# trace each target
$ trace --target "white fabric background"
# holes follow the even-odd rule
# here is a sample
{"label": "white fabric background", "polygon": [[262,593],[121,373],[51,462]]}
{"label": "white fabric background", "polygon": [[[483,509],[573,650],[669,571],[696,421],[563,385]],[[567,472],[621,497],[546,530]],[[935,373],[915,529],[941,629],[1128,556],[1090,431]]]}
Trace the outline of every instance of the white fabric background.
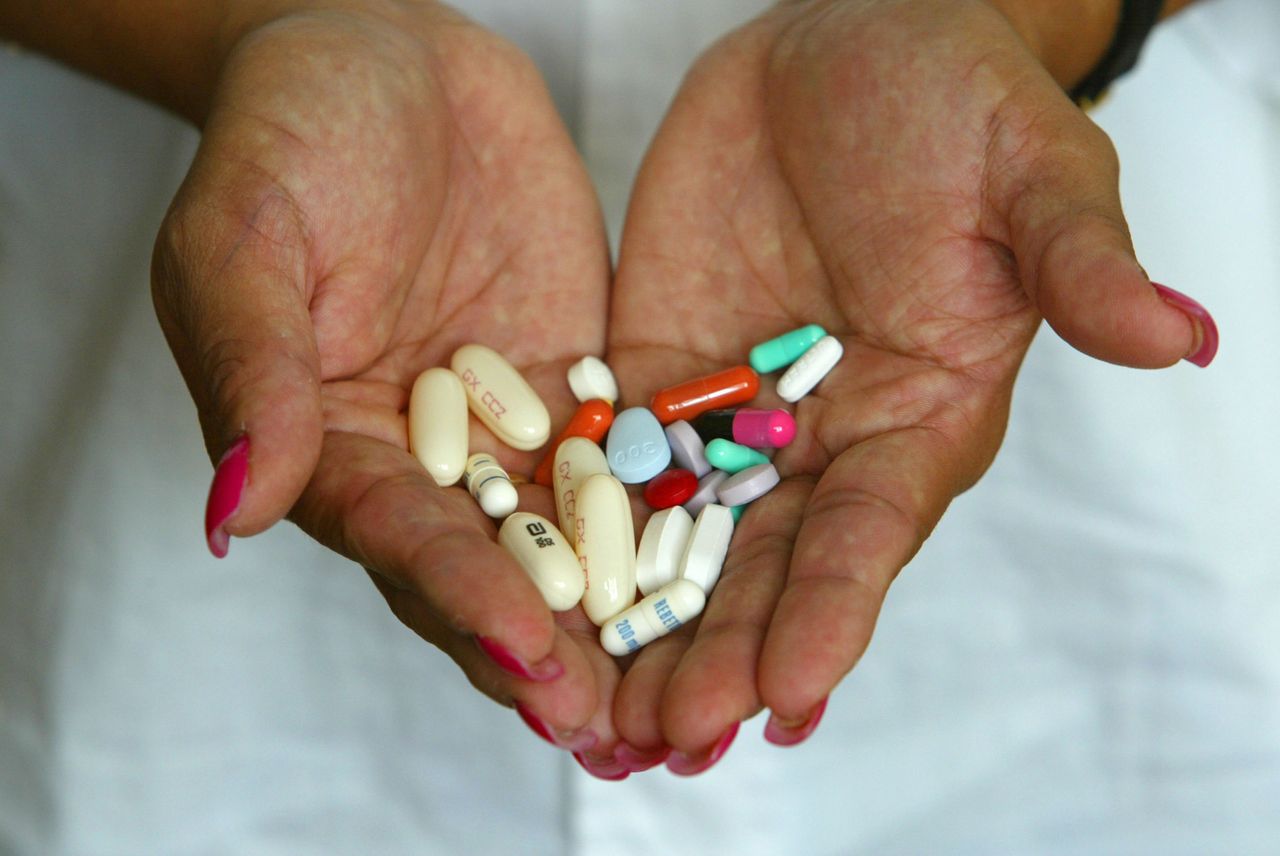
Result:
{"label": "white fabric background", "polygon": [[[1212,368],[1137,372],[1091,362],[1043,331],[1020,378],[1006,446],[986,479],[959,500],[892,592],[868,657],[833,696],[825,722],[805,745],[786,751],[767,746],[754,719],[714,771],[690,781],[656,770],[618,784],[595,781],[469,687],[453,664],[397,624],[360,571],[284,525],[211,560],[199,529],[209,473],[190,404],[152,316],[147,288],[150,241],[193,148],[194,134],[154,110],[28,55],[0,53],[0,683],[0,854],[597,854],[659,849],[674,853],[1276,853],[1280,847],[1280,463],[1275,426],[1280,423],[1280,251],[1279,7],[1250,0],[1220,0],[1161,28],[1138,70],[1097,114],[1122,153],[1124,196],[1141,259],[1153,276],[1204,301],[1220,323],[1223,346]],[[636,164],[688,62],[719,33],[763,4],[559,0],[538,4],[477,0],[463,6],[518,41],[542,64],[593,172],[615,236]]]}

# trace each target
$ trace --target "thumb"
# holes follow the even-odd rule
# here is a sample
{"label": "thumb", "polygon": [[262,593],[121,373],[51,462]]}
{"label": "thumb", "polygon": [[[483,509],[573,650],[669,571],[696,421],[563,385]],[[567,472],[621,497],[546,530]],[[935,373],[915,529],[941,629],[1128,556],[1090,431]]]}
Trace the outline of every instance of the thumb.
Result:
{"label": "thumb", "polygon": [[306,301],[307,235],[291,201],[277,190],[235,194],[236,182],[222,183],[223,192],[201,193],[191,178],[172,206],[157,240],[152,267],[152,294],[159,320],[197,408],[207,447],[218,462],[206,509],[205,531],[210,551],[219,558],[226,554],[230,535],[247,536],[265,530],[285,515],[307,484],[318,460],[323,433],[318,352]]}
{"label": "thumb", "polygon": [[1169,288],[1152,283],[1136,259],[1119,197],[1119,163],[1109,137],[1080,111],[1064,104],[1064,111],[1041,146],[1021,147],[1010,163],[992,173],[1005,176],[990,188],[997,208],[1006,212],[1010,241],[1024,287],[1046,322],[1070,345],[1097,359],[1138,368],[1166,367],[1182,359],[1206,367],[1217,351],[1218,333],[1212,317],[1198,302]]}

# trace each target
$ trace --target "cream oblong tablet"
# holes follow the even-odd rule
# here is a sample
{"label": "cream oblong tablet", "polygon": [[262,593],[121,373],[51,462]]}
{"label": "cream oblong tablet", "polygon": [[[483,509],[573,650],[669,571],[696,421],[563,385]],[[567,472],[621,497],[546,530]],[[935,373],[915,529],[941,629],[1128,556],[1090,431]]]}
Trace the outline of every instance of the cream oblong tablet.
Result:
{"label": "cream oblong tablet", "polygon": [[621,656],[635,651],[656,639],[666,635],[699,615],[705,606],[706,596],[698,586],[686,580],[675,580],[610,620],[601,628],[600,641],[606,651],[615,656]]}
{"label": "cream oblong tablet", "polygon": [[609,474],[610,470],[603,450],[593,441],[580,437],[570,437],[561,443],[556,452],[554,461],[552,488],[556,498],[558,518],[561,530],[569,540],[570,544],[576,546],[577,538],[577,523],[576,518],[577,494],[586,478],[596,474]]}
{"label": "cream oblong tablet", "polygon": [[582,598],[585,586],[583,575],[576,556],[561,532],[551,522],[540,516],[529,512],[516,512],[506,518],[499,530],[498,541],[526,571],[541,593],[549,608],[554,611],[563,611],[573,608]]}
{"label": "cream oblong tablet", "polygon": [[704,506],[698,515],[680,564],[679,577],[697,584],[705,594],[709,594],[719,578],[732,536],[734,527],[733,515],[729,508],[715,503],[711,503]]}
{"label": "cream oblong tablet", "polygon": [[839,340],[829,335],[824,337],[802,354],[786,371],[778,380],[776,390],[779,397],[790,403],[795,403],[817,385],[834,367],[843,356],[843,347]]}
{"label": "cream oblong tablet", "polygon": [[646,525],[639,544],[636,563],[636,576],[638,588],[643,595],[649,595],[678,578],[679,567],[694,523],[692,516],[682,507],[674,506],[652,514]]}
{"label": "cream oblong tablet", "polygon": [[550,434],[550,416],[540,397],[511,364],[493,349],[477,344],[468,344],[457,349],[451,359],[451,368],[461,380],[472,412],[504,443],[519,450],[533,450],[546,443]]}
{"label": "cream oblong tablet", "polygon": [[442,486],[454,485],[462,476],[467,462],[468,441],[467,397],[458,374],[443,368],[432,368],[420,373],[412,388],[408,412],[408,427],[410,450],[436,482]]}
{"label": "cream oblong tablet", "polygon": [[582,602],[587,617],[598,626],[633,604],[635,592],[635,565],[636,553],[632,516],[628,497],[622,484],[611,475],[593,474],[586,478],[578,492],[576,503],[577,553],[586,581],[586,589]]}

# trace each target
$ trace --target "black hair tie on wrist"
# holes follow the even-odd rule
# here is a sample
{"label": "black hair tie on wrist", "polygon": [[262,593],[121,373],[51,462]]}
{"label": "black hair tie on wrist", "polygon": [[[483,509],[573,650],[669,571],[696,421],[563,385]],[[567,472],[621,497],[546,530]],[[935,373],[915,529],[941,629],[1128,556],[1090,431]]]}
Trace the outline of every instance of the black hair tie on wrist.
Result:
{"label": "black hair tie on wrist", "polygon": [[1144,44],[1158,21],[1164,5],[1164,0],[1122,0],[1120,19],[1115,35],[1105,54],[1089,74],[1069,92],[1070,96],[1080,106],[1089,106],[1097,102],[1114,82],[1133,68],[1136,64]]}

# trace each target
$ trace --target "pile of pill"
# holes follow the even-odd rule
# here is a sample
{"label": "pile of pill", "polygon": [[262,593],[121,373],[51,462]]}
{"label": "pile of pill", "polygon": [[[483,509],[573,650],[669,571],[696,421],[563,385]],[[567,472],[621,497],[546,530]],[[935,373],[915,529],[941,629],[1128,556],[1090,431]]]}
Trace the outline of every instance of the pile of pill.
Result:
{"label": "pile of pill", "polygon": [[[601,643],[612,655],[626,655],[699,616],[723,566],[735,525],[746,505],[771,490],[781,480],[767,453],[788,445],[797,433],[795,420],[787,410],[728,409],[751,401],[759,389],[760,375],[786,368],[777,381],[777,395],[790,404],[805,396],[836,364],[844,353],[840,342],[816,325],[808,325],[755,346],[747,364],[670,387],[655,394],[649,407],[633,407],[614,413],[619,391],[611,370],[596,357],[585,357],[569,370],[567,380],[580,406],[534,472],[534,482],[553,488],[559,525],[536,514],[516,511],[519,496],[508,474],[489,453],[468,454],[468,409],[505,444],[526,452],[544,446],[550,436],[550,415],[540,398],[514,367],[494,350],[475,344],[462,345],[452,356],[450,367],[424,370],[413,385],[408,412],[410,449],[437,483],[446,487],[462,480],[487,516],[503,520],[497,539],[530,576],[553,612],[581,605],[589,619],[601,628]],[[644,501],[654,510],[637,545],[627,489],[628,484],[643,484]]]}

